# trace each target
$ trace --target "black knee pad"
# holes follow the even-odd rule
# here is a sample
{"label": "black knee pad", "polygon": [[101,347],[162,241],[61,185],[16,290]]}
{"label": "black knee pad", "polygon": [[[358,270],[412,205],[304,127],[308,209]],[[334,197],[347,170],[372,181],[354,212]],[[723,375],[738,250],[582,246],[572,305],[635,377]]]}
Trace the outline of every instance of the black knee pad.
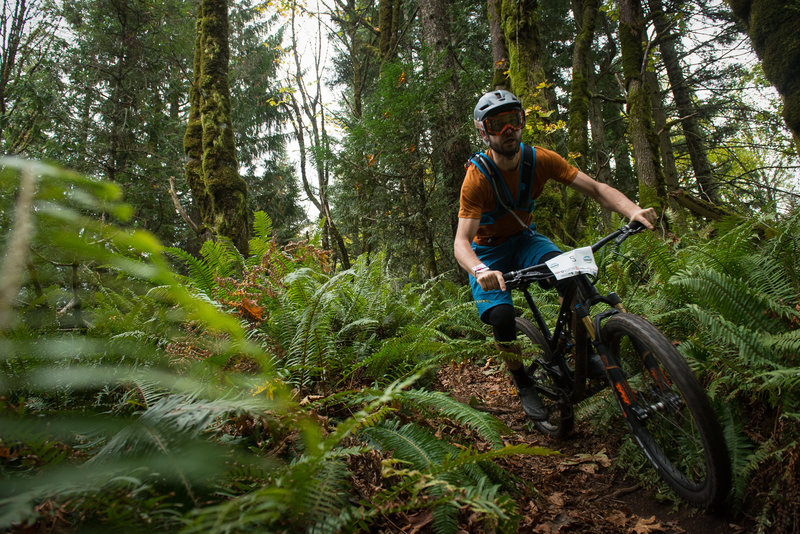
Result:
{"label": "black knee pad", "polygon": [[493,330],[494,339],[499,342],[504,343],[511,342],[516,339],[516,325],[515,321],[516,313],[514,307],[508,304],[499,304],[486,311],[481,318],[486,323],[491,325]]}

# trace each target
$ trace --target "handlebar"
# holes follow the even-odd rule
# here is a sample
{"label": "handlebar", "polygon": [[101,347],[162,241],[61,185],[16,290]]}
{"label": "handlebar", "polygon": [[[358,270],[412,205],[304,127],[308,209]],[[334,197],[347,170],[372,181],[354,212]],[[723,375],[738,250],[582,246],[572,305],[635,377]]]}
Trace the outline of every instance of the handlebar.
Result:
{"label": "handlebar", "polygon": [[[520,285],[525,282],[545,279],[551,277],[552,273],[545,263],[536,264],[516,271],[511,271],[503,275],[506,285],[511,289]],[[636,233],[643,231],[646,227],[641,223],[637,221],[633,221],[602,238],[591,246],[592,253],[596,252],[611,241],[614,240],[616,245],[620,245],[624,241],[630,236]]]}

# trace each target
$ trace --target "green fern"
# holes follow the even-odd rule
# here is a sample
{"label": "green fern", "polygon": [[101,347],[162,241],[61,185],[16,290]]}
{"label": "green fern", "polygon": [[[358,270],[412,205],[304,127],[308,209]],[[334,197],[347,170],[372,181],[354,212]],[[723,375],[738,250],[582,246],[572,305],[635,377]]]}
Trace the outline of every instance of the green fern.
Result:
{"label": "green fern", "polygon": [[185,251],[181,249],[173,247],[166,247],[166,252],[184,263],[189,271],[189,275],[188,280],[196,289],[209,296],[213,296],[218,286],[216,282],[216,267],[206,260],[197,258]]}
{"label": "green fern", "polygon": [[779,299],[773,299],[753,288],[750,283],[713,271],[695,269],[676,274],[669,283],[691,292],[692,299],[697,305],[717,311],[722,317],[749,325],[750,330],[774,333],[784,328],[779,322],[772,318],[772,314],[784,314],[785,303]]}
{"label": "green fern", "polygon": [[479,411],[454,399],[448,395],[442,392],[416,389],[404,391],[398,394],[397,400],[404,404],[423,410],[429,413],[437,413],[477,432],[480,437],[489,442],[496,448],[503,447],[503,442],[501,433],[510,431],[501,421],[487,413]]}

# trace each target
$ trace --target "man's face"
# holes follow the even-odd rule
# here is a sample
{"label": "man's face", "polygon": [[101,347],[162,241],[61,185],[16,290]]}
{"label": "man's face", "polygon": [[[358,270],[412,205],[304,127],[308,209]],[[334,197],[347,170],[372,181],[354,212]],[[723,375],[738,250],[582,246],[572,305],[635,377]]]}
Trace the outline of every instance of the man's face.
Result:
{"label": "man's face", "polygon": [[495,152],[507,158],[511,159],[519,152],[522,133],[522,129],[525,123],[525,118],[524,113],[520,110],[510,110],[488,118],[484,121],[484,125],[490,148]]}
{"label": "man's face", "polygon": [[494,152],[503,156],[508,159],[513,159],[520,150],[520,145],[522,134],[522,130],[513,130],[509,129],[500,135],[488,135],[489,146],[492,150]]}

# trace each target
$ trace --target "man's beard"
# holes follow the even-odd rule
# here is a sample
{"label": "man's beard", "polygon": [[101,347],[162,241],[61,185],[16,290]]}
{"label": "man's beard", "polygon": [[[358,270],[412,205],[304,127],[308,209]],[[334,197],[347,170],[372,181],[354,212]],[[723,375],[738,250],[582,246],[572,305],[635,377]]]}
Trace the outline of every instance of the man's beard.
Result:
{"label": "man's beard", "polygon": [[502,140],[500,143],[490,142],[490,147],[492,151],[508,159],[513,159],[520,150],[520,145],[518,142],[514,142],[512,146],[508,149],[504,149],[503,146],[505,144],[505,140]]}

